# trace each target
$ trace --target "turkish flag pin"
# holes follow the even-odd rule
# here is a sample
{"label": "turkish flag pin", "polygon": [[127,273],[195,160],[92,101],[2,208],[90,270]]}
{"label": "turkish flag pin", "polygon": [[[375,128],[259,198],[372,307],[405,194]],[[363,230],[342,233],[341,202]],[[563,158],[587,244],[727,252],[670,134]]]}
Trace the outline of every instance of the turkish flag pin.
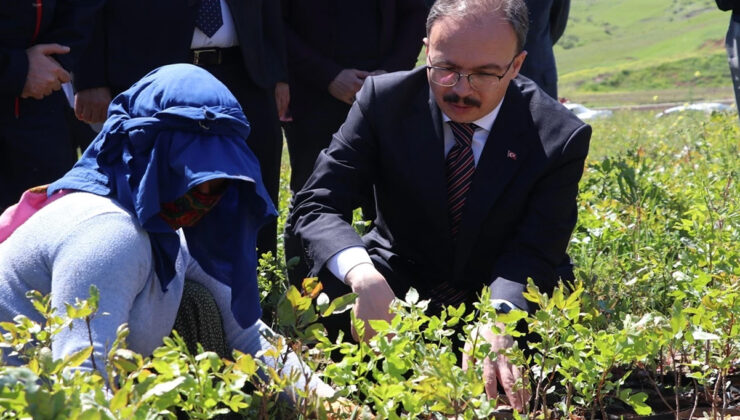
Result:
{"label": "turkish flag pin", "polygon": [[507,153],[507,158],[509,158],[513,160],[517,160],[517,154],[513,152],[510,150],[508,150]]}

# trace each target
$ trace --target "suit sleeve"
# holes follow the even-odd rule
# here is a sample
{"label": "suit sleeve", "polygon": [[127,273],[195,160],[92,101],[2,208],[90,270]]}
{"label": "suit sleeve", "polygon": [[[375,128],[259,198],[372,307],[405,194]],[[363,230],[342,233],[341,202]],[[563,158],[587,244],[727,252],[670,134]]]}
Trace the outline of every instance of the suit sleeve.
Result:
{"label": "suit sleeve", "polygon": [[73,71],[75,63],[83,53],[90,39],[95,15],[103,6],[104,0],[59,0],[57,4],[51,27],[40,36],[37,43],[58,43],[70,47],[70,53],[61,55],[53,56],[67,71]]}
{"label": "suit sleeve", "polygon": [[564,33],[566,28],[569,15],[570,4],[570,0],[555,0],[550,15],[550,37],[554,46]]}
{"label": "suit sleeve", "polygon": [[320,90],[325,90],[343,68],[331,59],[324,57],[312,47],[305,43],[297,33],[291,28],[291,22],[301,17],[297,16],[292,16],[290,4],[291,0],[282,0],[282,4],[287,56],[292,73],[294,73],[294,77],[298,78],[307,85],[311,85]]}
{"label": "suit sleeve", "polygon": [[492,298],[507,300],[520,308],[529,308],[528,304],[522,295],[527,283],[527,279],[531,277],[541,290],[550,290],[556,281],[554,267],[561,264],[571,235],[577,220],[577,205],[578,183],[583,173],[592,128],[587,125],[580,125],[570,136],[552,166],[536,184],[530,195],[523,218],[512,240],[505,244],[504,251],[493,266]]}
{"label": "suit sleeve", "polygon": [[22,93],[28,72],[28,68],[29,64],[25,49],[19,48],[10,48],[0,47],[0,95],[13,97],[18,96]]}
{"label": "suit sleeve", "polygon": [[396,3],[396,25],[394,32],[393,48],[387,56],[383,58],[381,69],[390,72],[404,70],[408,70],[414,67],[422,45],[422,40],[425,33],[425,22],[427,14],[427,9],[423,0],[398,0]]}
{"label": "suit sleeve", "polygon": [[99,10],[95,15],[93,19],[93,29],[91,38],[89,43],[81,55],[75,66],[74,73],[74,86],[76,91],[81,91],[87,89],[101,87],[109,87],[109,83],[107,79],[107,53],[107,45],[106,32],[104,28],[104,23],[105,15],[103,10]]}
{"label": "suit sleeve", "polygon": [[726,11],[731,10],[733,7],[733,0],[715,0],[718,8],[721,10]]}
{"label": "suit sleeve", "polygon": [[289,224],[307,252],[313,275],[317,273],[327,262],[331,256],[344,249],[355,246],[364,247],[362,240],[351,225],[353,210],[371,199],[366,194],[371,191],[374,183],[374,170],[377,166],[377,146],[372,124],[368,114],[372,100],[374,85],[370,77],[362,87],[349,113],[346,121],[334,136],[328,148],[322,151],[317,160],[314,171],[304,187],[295,197],[295,206]]}
{"label": "suit sleeve", "polygon": [[265,35],[265,46],[268,53],[266,59],[267,71],[271,73],[273,82],[288,82],[286,50],[286,42],[284,33],[285,29],[283,24],[280,4],[280,0],[272,0],[265,3],[263,7]]}

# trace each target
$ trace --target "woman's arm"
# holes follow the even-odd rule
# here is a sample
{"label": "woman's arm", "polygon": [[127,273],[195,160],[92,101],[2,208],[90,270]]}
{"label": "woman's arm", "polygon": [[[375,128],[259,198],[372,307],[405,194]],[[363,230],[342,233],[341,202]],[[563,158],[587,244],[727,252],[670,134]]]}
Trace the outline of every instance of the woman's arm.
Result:
{"label": "woman's arm", "polygon": [[[186,279],[197,282],[205,286],[213,295],[221,312],[225,334],[228,343],[232,348],[255,356],[258,352],[271,348],[272,344],[265,338],[277,335],[265,324],[260,319],[252,326],[248,328],[243,328],[239,326],[230,309],[231,295],[230,288],[211,277],[185,252],[189,260],[186,275]],[[319,396],[328,397],[333,395],[334,391],[316,376],[308,366],[302,363],[295,353],[290,352],[285,359],[285,363],[281,370],[281,375],[288,375],[293,371],[303,372],[293,387],[300,390],[306,386],[306,378],[308,378],[308,388],[315,391]],[[263,356],[263,360],[274,369],[279,361]]]}
{"label": "woman's arm", "polygon": [[[100,292],[99,310],[90,323],[90,330],[82,319],[72,324],[72,328],[63,330],[53,338],[52,351],[54,358],[62,358],[91,345],[91,338],[94,348],[95,367],[104,374],[104,363],[107,352],[115,339],[117,329],[121,324],[129,322],[130,314],[134,301],[151,275],[151,252],[148,235],[133,224],[130,216],[122,212],[105,212],[81,221],[61,235],[55,250],[50,256],[52,306],[58,314],[66,314],[66,303],[74,303],[76,299],[88,299],[90,285],[95,285]],[[89,359],[82,365],[82,369],[93,369],[93,360]]]}

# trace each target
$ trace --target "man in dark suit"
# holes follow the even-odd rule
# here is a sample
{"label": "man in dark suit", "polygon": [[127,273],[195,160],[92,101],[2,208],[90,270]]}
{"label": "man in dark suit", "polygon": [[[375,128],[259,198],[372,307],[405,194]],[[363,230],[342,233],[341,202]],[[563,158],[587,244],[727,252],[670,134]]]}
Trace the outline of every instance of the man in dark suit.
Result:
{"label": "man in dark suit", "polygon": [[[277,114],[286,112],[289,99],[284,41],[279,0],[195,0],[183,1],[109,0],[97,21],[94,40],[75,73],[75,86],[77,90],[75,109],[79,118],[87,122],[103,121],[112,96],[124,90],[151,70],[166,64],[179,63],[193,63],[206,69],[226,85],[239,101],[250,123],[251,132],[246,142],[259,160],[264,183],[273,201],[278,203],[282,135]],[[257,243],[259,252],[276,251],[277,225],[273,223],[262,228]]]}
{"label": "man in dark suit", "polygon": [[526,0],[530,18],[530,27],[524,48],[527,52],[528,59],[523,63],[520,73],[534,81],[553,98],[558,99],[557,92],[557,74],[556,63],[553,51],[553,47],[563,34],[567,24],[570,6],[570,0]]}
{"label": "man in dark suit", "polygon": [[717,5],[720,10],[726,11],[731,10],[732,12],[728,29],[726,36],[726,47],[733,85],[737,108],[740,117],[740,0],[716,0]]}
{"label": "man in dark suit", "polygon": [[[345,119],[357,92],[368,75],[411,69],[416,61],[421,48],[426,10],[423,0],[370,0],[359,2],[349,2],[345,0],[282,0],[282,6],[285,25],[291,93],[290,113],[292,121],[285,125],[286,138],[290,154],[291,170],[290,188],[293,193],[298,192],[312,172],[316,158],[321,150],[328,146],[334,133]],[[301,257],[301,262],[289,266],[288,274],[292,282],[299,284],[308,271],[300,245],[290,234],[288,225],[285,238],[285,253],[288,260],[296,256]],[[365,204],[366,211],[371,208],[372,204]]]}
{"label": "man in dark suit", "polygon": [[24,190],[53,181],[70,169],[76,159],[75,149],[67,132],[65,113],[68,107],[65,96],[61,90],[62,84],[68,81],[75,62],[80,56],[90,38],[90,26],[96,10],[102,7],[102,0],[73,1],[69,0],[34,0],[30,1],[7,1],[2,3],[0,15],[0,211],[17,201]]}
{"label": "man in dark suit", "polygon": [[[592,130],[526,78],[517,75],[527,54],[523,50],[528,22],[524,0],[437,0],[427,20],[427,67],[367,79],[346,120],[327,149],[321,152],[312,175],[296,197],[291,222],[312,263],[312,274],[318,274],[330,297],[353,291],[359,295],[353,310],[359,319],[387,319],[390,301],[413,287],[436,305],[471,302],[483,286],[490,286],[494,305],[503,312],[514,307],[530,309],[522,293],[530,276],[543,292],[551,292],[557,281],[556,268],[566,258],[566,248],[577,217],[576,197]],[[514,406],[520,409],[527,400],[526,392],[512,389],[521,370],[501,361],[484,365],[487,392],[494,397],[498,377]],[[374,191],[376,214],[371,231],[360,238],[351,225],[352,210],[367,200],[369,191]],[[482,333],[496,350],[512,344],[511,337],[497,336],[485,328]]]}

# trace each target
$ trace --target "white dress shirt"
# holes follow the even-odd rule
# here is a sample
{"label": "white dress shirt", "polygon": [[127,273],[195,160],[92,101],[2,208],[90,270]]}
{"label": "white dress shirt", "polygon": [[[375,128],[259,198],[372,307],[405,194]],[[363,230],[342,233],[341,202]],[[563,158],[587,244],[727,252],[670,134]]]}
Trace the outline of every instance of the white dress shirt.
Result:
{"label": "white dress shirt", "polygon": [[204,34],[199,28],[195,27],[190,49],[216,48],[226,48],[239,45],[235,27],[230,10],[225,0],[220,0],[223,24],[211,38]]}

